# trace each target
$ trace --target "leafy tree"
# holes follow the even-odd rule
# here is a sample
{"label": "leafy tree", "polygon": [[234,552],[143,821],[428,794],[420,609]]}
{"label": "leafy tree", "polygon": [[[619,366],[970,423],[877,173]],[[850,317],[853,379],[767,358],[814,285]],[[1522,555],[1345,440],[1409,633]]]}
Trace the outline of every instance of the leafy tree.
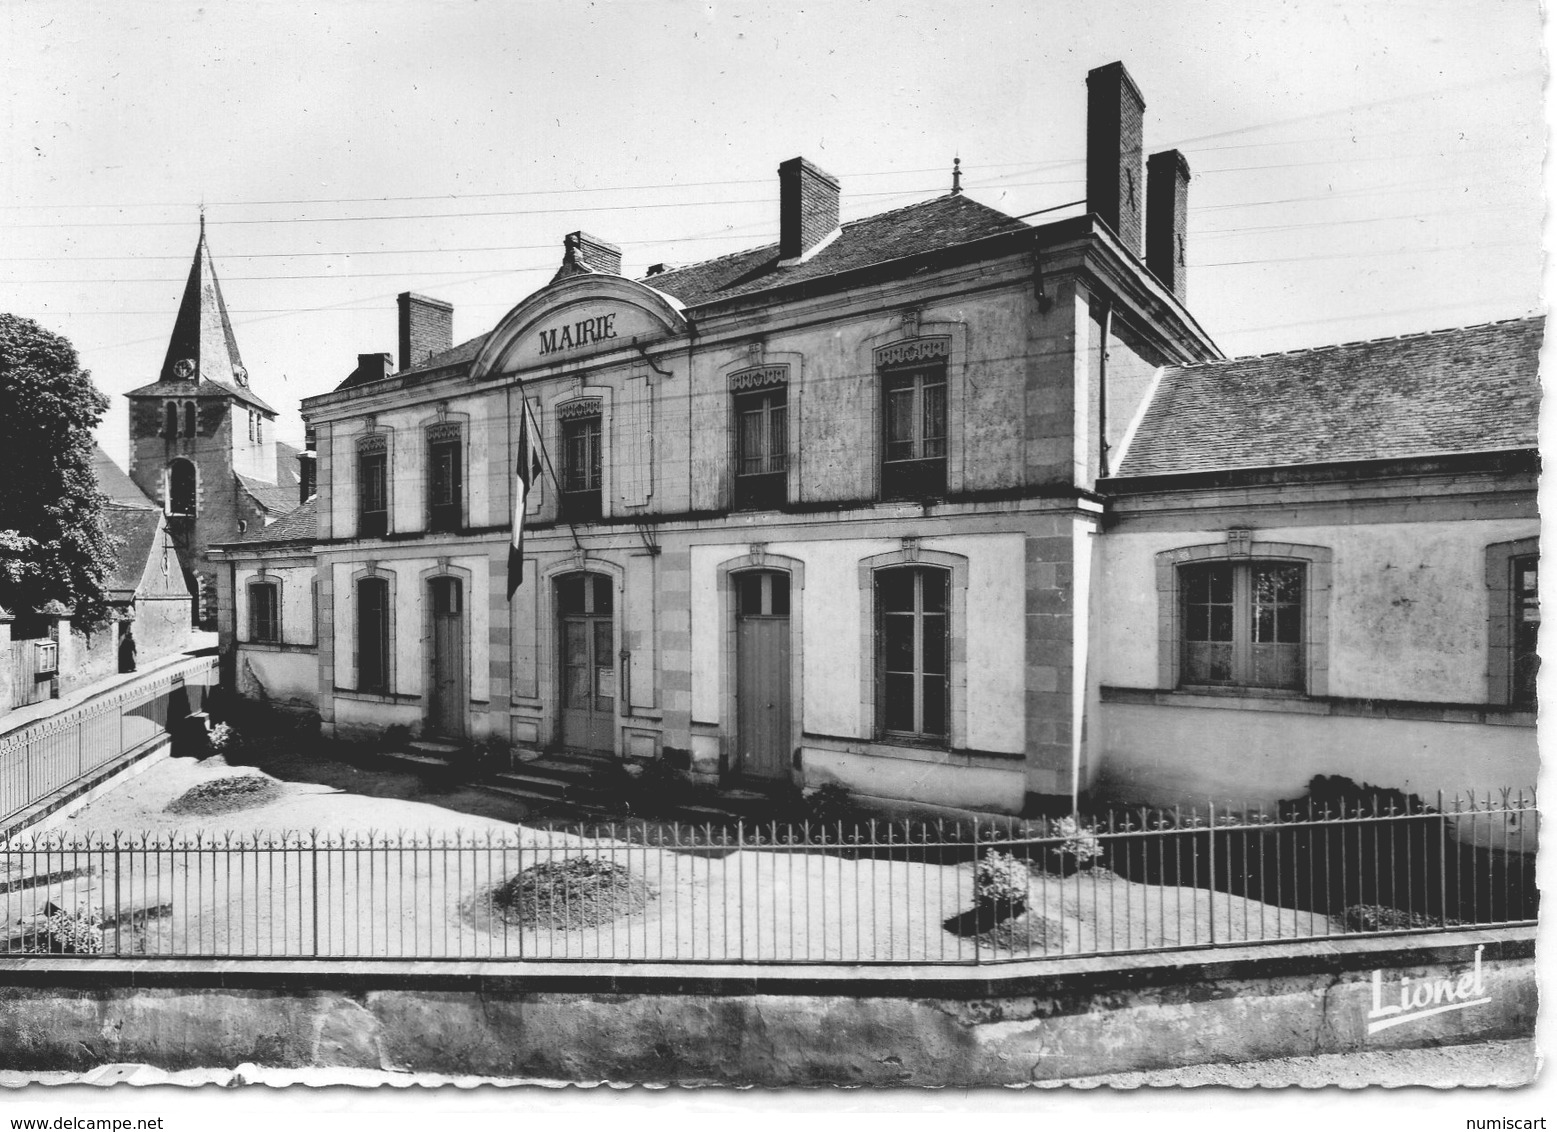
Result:
{"label": "leafy tree", "polygon": [[28,319],[0,312],[0,607],[16,612],[36,610],[54,601],[74,608],[78,621],[90,623],[104,616],[104,581],[112,566],[113,552],[101,512],[106,500],[98,489],[93,469],[93,429],[108,407],[108,401],[92,384],[71,343]]}

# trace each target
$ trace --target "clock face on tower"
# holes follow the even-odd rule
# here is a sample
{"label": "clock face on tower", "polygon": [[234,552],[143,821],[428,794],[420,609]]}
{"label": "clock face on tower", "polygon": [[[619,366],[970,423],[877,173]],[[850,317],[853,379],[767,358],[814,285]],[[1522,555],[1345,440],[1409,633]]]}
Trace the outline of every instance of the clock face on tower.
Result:
{"label": "clock face on tower", "polygon": [[174,376],[180,379],[187,379],[191,377],[195,370],[195,365],[192,359],[185,358],[177,361],[173,368]]}

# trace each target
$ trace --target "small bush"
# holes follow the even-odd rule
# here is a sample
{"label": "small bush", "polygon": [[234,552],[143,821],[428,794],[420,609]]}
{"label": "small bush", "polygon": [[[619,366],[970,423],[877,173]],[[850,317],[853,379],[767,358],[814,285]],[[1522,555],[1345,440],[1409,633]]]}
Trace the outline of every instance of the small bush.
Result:
{"label": "small bush", "polygon": [[226,723],[218,723],[209,729],[207,737],[207,745],[212,754],[225,755],[235,748],[238,740],[237,733],[233,727]]}
{"label": "small bush", "polygon": [[1018,909],[1025,906],[1031,877],[1026,864],[1005,853],[990,849],[975,867],[974,884],[975,897],[980,904],[1000,908]]}
{"label": "small bush", "polygon": [[1055,834],[1064,839],[1059,848],[1060,853],[1078,869],[1090,868],[1104,853],[1101,841],[1090,828],[1082,828],[1074,818],[1068,816],[1060,819],[1055,825]]}
{"label": "small bush", "polygon": [[1420,913],[1410,912],[1389,906],[1373,904],[1356,904],[1347,907],[1344,912],[1344,922],[1349,930],[1367,932],[1438,927],[1439,923],[1437,918]]}
{"label": "small bush", "polygon": [[100,954],[103,949],[100,914],[83,906],[72,912],[56,908],[37,928],[31,951],[40,954]]}

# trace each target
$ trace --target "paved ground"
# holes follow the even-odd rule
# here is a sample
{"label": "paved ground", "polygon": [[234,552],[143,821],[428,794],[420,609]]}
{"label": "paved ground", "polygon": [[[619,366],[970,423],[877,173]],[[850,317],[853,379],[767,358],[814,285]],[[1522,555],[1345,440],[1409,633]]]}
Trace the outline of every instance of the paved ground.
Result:
{"label": "paved ground", "polygon": [[[1290,1058],[1246,1063],[1193,1066],[1177,1069],[1076,1078],[1042,1084],[1043,1088],[1126,1089],[1219,1086],[1243,1089],[1336,1086],[1353,1089],[1374,1085],[1392,1088],[1426,1084],[1438,1090],[1470,1086],[1513,1087],[1529,1083],[1537,1071],[1538,1055],[1533,1040],[1516,1040],[1436,1048]],[[0,1087],[15,1088],[31,1085],[219,1085],[312,1086],[329,1085],[410,1087],[557,1086],[561,1081],[402,1073],[352,1069],[279,1069],[246,1064],[234,1068],[200,1069],[169,1072],[146,1065],[118,1064],[99,1067],[83,1075],[59,1072],[28,1073],[0,1070]]]}

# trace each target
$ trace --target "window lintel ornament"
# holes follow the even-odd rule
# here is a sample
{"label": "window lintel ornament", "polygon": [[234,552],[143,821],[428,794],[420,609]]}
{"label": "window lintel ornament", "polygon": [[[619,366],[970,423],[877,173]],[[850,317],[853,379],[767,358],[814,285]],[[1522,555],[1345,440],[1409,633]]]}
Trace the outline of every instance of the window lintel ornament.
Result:
{"label": "window lintel ornament", "polygon": [[369,559],[364,562],[362,574],[367,577],[376,577],[378,573],[378,565],[376,560]]}
{"label": "window lintel ornament", "polygon": [[372,431],[362,436],[357,443],[357,452],[361,455],[387,454],[387,433],[383,431]]}
{"label": "window lintel ornament", "polygon": [[1227,532],[1227,544],[1230,555],[1236,557],[1247,557],[1251,556],[1253,541],[1253,531],[1248,528],[1230,528]]}
{"label": "window lintel ornament", "polygon": [[902,331],[909,338],[918,338],[921,315],[917,308],[910,308],[902,313]]}
{"label": "window lintel ornament", "polygon": [[445,420],[440,418],[438,422],[428,426],[426,431],[429,443],[456,441],[461,440],[461,431],[460,424],[456,421]]}
{"label": "window lintel ornament", "polygon": [[737,371],[729,376],[729,387],[732,392],[740,392],[778,385],[787,384],[789,376],[789,364],[775,364],[750,367]]}
{"label": "window lintel ornament", "polygon": [[951,347],[951,336],[914,337],[877,348],[874,352],[875,366],[882,367],[920,362],[950,357]]}
{"label": "window lintel ornament", "polygon": [[591,416],[600,416],[602,411],[602,400],[597,397],[576,399],[560,405],[556,410],[560,420],[568,420]]}
{"label": "window lintel ornament", "polygon": [[767,542],[753,542],[748,545],[748,554],[753,565],[760,569],[766,565],[767,555]]}
{"label": "window lintel ornament", "polygon": [[908,563],[917,563],[919,559],[920,547],[920,539],[915,536],[904,536],[901,541],[902,552],[904,561]]}

